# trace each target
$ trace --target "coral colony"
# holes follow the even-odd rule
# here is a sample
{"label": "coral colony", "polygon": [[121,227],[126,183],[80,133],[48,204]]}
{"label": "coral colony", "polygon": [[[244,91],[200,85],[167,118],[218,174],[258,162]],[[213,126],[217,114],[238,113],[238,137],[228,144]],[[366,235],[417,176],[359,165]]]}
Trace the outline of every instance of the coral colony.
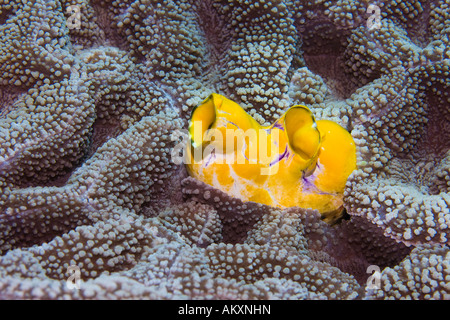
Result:
{"label": "coral colony", "polygon": [[[450,299],[450,89],[450,5],[448,1],[373,1],[117,0],[0,0],[0,299]],[[225,130],[257,128],[256,140],[249,134],[240,140]],[[230,136],[240,147],[220,149]],[[185,305],[184,314],[198,311]],[[244,163],[226,163],[240,158]]]}

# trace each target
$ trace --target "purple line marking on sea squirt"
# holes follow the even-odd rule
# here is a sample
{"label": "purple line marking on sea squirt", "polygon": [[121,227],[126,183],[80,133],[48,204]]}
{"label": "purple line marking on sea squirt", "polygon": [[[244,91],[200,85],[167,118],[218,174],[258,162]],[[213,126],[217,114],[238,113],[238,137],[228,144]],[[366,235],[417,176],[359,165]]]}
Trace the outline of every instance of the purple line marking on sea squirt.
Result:
{"label": "purple line marking on sea squirt", "polygon": [[288,148],[286,145],[285,151],[280,155],[278,155],[278,158],[274,160],[274,161],[269,164],[269,166],[272,166],[280,161],[288,155]]}
{"label": "purple line marking on sea squirt", "polygon": [[271,127],[273,128],[277,128],[283,131],[284,131],[284,129],[283,124],[279,121],[278,121]]}
{"label": "purple line marking on sea squirt", "polygon": [[302,180],[304,188],[303,189],[304,192],[308,192],[320,195],[335,195],[337,194],[333,193],[324,192],[317,188],[313,181],[315,177],[315,175],[314,174],[307,176],[306,177],[305,172],[303,172]]}
{"label": "purple line marking on sea squirt", "polygon": [[226,119],[227,122],[233,125],[238,129],[239,129],[239,126],[233,122]]}
{"label": "purple line marking on sea squirt", "polygon": [[205,167],[208,167],[211,161],[214,161],[216,157],[215,152],[215,150],[212,150],[211,154],[207,159],[207,163],[206,161]]}
{"label": "purple line marking on sea squirt", "polygon": [[312,180],[313,176],[306,176],[304,172],[303,173],[302,180],[304,188],[303,187],[303,191],[309,192],[311,193],[322,194],[317,188],[311,180]]}
{"label": "purple line marking on sea squirt", "polygon": [[249,161],[249,160],[245,154],[245,152],[247,148],[247,142],[246,144],[245,139],[243,145],[241,152],[242,152],[242,154],[247,161]]}

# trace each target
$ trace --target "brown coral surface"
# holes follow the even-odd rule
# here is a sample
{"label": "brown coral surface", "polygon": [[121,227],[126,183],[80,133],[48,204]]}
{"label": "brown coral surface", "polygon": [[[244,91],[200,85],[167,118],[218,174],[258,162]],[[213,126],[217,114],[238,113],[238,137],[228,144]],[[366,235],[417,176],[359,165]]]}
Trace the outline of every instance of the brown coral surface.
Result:
{"label": "brown coral surface", "polygon": [[[0,299],[450,299],[450,25],[450,1],[392,1],[207,0],[0,0]],[[332,227],[323,222],[316,211],[298,208],[278,209],[255,203],[245,203],[190,177],[178,159],[191,109],[214,91],[238,102],[261,123],[270,123],[293,104],[306,104],[318,119],[334,120],[350,131],[357,145],[358,169],[349,177],[344,198],[348,219]]]}

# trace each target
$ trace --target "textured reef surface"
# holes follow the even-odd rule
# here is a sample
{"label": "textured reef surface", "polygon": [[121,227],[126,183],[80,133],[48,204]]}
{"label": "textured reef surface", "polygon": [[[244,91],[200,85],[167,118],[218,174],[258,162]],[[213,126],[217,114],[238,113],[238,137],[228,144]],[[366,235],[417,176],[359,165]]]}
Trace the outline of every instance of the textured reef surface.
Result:
{"label": "textured reef surface", "polygon": [[[0,299],[332,299],[450,299],[450,89],[450,1],[353,1],[135,0],[0,0]],[[357,169],[348,177],[343,203],[350,218],[333,227],[324,222],[315,210],[295,208],[280,209],[236,199],[187,175],[184,165],[172,161],[175,147],[181,142],[192,109],[214,91],[240,103],[260,124],[270,124],[294,104],[306,104],[317,118],[333,120],[351,132],[357,148]],[[67,285],[74,275],[82,279],[78,289]]]}

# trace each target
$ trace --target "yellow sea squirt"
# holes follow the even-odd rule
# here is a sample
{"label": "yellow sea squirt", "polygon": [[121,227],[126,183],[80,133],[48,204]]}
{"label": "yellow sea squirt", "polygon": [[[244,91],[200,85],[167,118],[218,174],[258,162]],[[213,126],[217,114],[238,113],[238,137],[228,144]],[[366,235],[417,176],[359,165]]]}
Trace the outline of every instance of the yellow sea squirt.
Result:
{"label": "yellow sea squirt", "polygon": [[193,110],[189,124],[189,139],[186,155],[186,161],[189,174],[197,179],[244,201],[252,201],[280,208],[293,207],[309,208],[318,210],[326,222],[333,224],[343,215],[343,194],[347,178],[356,167],[356,149],[354,141],[349,132],[336,123],[328,120],[316,120],[310,110],[306,106],[296,105],[287,110],[283,116],[270,126],[262,126],[236,103],[219,94],[212,94]]}

